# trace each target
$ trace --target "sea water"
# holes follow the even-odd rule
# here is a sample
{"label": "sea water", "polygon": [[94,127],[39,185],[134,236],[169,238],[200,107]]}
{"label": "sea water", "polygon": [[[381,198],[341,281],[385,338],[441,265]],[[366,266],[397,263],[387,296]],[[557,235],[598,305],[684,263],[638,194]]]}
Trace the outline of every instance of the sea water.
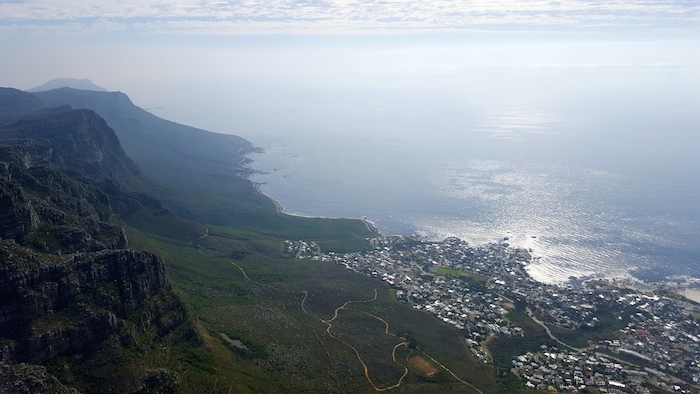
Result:
{"label": "sea water", "polygon": [[288,92],[277,97],[270,111],[277,115],[260,130],[245,136],[265,152],[250,154],[254,168],[263,172],[250,177],[264,192],[280,202],[287,213],[310,216],[368,218],[385,234],[415,235],[434,240],[454,235],[475,244],[507,239],[510,244],[531,249],[537,258],[527,269],[538,280],[553,283],[599,277],[634,277],[647,281],[661,281],[673,275],[700,276],[700,108],[693,96],[673,97],[673,91],[659,96],[603,92],[585,92],[580,96],[557,100],[480,100],[470,92],[462,92],[443,87],[438,89],[336,89]]}
{"label": "sea water", "polygon": [[532,249],[535,259],[526,269],[540,281],[559,283],[571,279],[633,276],[646,281],[659,281],[675,275],[700,276],[700,73],[697,65],[601,65],[556,67],[507,67],[460,70],[446,69],[434,61],[427,72],[394,76],[393,64],[383,76],[352,75],[344,80],[329,78],[314,82],[314,74],[299,83],[222,85],[219,96],[214,91],[216,86],[207,87],[207,105],[180,109],[164,116],[213,130],[242,135],[265,152],[249,154],[255,169],[264,172],[250,177],[267,194],[280,202],[289,214],[331,217],[368,218],[385,234],[415,235],[435,240],[454,235],[474,244],[508,239],[509,244]]}

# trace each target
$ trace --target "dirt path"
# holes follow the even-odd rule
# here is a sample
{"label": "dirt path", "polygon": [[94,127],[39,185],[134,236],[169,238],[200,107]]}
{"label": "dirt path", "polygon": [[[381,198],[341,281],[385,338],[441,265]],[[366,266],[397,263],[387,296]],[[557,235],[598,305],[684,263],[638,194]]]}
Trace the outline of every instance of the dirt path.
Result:
{"label": "dirt path", "polygon": [[230,263],[238,268],[242,273],[245,279],[248,281],[255,283],[255,282],[250,279],[244,270],[241,266],[237,264],[232,261],[229,260]]}
{"label": "dirt path", "polygon": [[341,306],[335,309],[334,316],[333,318],[329,320],[325,320],[321,319],[324,323],[329,323],[335,320],[338,316],[338,312],[343,309],[347,309],[347,305],[351,303],[366,303],[376,301],[378,295],[377,290],[378,289],[374,289],[374,296],[372,299],[368,300],[352,301],[348,301]]}
{"label": "dirt path", "polygon": [[550,338],[559,344],[565,347],[575,351],[583,351],[588,349],[586,348],[577,348],[569,345],[563,342],[554,336],[551,332],[550,328],[545,324],[537,319],[533,314],[529,307],[526,310],[526,314],[536,323],[545,329],[546,332]]}
{"label": "dirt path", "polygon": [[387,322],[383,319],[377,316],[364,311],[357,311],[359,312],[374,318],[380,321],[385,324],[385,334],[392,335],[390,336],[398,337],[394,334],[389,332],[389,323]]}
{"label": "dirt path", "polygon": [[[198,238],[197,239],[196,241],[202,240],[203,239],[207,237],[208,237],[209,231],[207,226],[205,226],[205,231],[204,235]],[[193,247],[192,246],[195,241],[190,241],[188,244],[189,247]]]}
{"label": "dirt path", "polygon": [[304,295],[304,297],[301,302],[301,307],[304,313],[309,314],[315,317],[317,317],[306,310],[304,304],[308,296],[308,291],[304,290],[302,292]]}
{"label": "dirt path", "polygon": [[436,360],[431,356],[423,351],[421,351],[423,354],[429,358],[436,364],[442,368],[450,374],[457,380],[462,383],[468,386],[474,390],[481,394],[485,394],[482,391],[473,385],[465,381],[460,378],[453,372],[442,364]]}
{"label": "dirt path", "polygon": [[[369,300],[352,301],[348,301],[334,310],[333,318],[325,320],[307,311],[304,304],[308,297],[308,291],[302,291],[304,296],[301,302],[301,307],[304,312],[315,317],[327,325],[326,331],[329,336],[351,349],[355,353],[357,358],[363,367],[364,373],[366,378],[372,387],[378,392],[382,392],[400,387],[409,372],[408,368],[402,364],[396,361],[396,350],[401,346],[408,345],[404,338],[397,337],[396,335],[389,332],[389,324],[384,320],[374,315],[361,311],[357,311],[368,315],[384,323],[385,325],[385,333],[395,337],[399,338],[403,341],[396,345],[392,351],[392,361],[404,367],[404,372],[396,384],[386,387],[378,387],[371,379],[369,373],[369,369],[363,360],[360,353],[355,347],[333,334],[331,330],[333,323],[338,317],[339,312],[344,309],[355,310],[347,307],[348,304],[355,303],[367,303],[376,301],[378,294],[377,289],[375,289],[373,298]],[[323,346],[327,353],[329,358],[331,358],[330,354],[324,345]]]}
{"label": "dirt path", "polygon": [[205,234],[197,239],[200,240],[205,238],[208,237],[209,233],[208,227],[206,225],[205,228]]}

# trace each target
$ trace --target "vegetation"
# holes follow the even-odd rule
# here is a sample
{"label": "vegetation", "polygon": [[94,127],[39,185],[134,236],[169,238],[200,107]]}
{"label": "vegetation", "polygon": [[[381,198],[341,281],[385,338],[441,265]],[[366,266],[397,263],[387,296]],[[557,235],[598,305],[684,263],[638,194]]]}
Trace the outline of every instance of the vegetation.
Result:
{"label": "vegetation", "polygon": [[[249,380],[237,389],[263,393],[272,378],[296,390],[339,392],[367,392],[373,389],[353,348],[357,350],[369,370],[370,380],[378,387],[387,387],[397,383],[407,367],[410,373],[401,382],[409,392],[470,390],[468,386],[459,382],[443,369],[428,378],[422,370],[407,361],[408,357],[424,353],[434,358],[458,376],[487,392],[498,392],[499,384],[491,368],[470,355],[459,331],[437,320],[431,315],[396,301],[390,288],[383,282],[358,275],[330,263],[291,259],[283,255],[281,241],[261,238],[255,233],[247,233],[240,228],[210,227],[207,237],[176,241],[159,235],[152,235],[130,226],[126,231],[132,248],[149,250],[164,256],[171,280],[198,317],[206,344],[195,352],[207,354],[217,371],[209,380],[232,381],[237,373],[266,378]],[[193,379],[199,382],[206,381],[207,369],[196,363],[189,363]],[[237,350],[220,337],[221,333],[240,341],[253,352]],[[349,303],[346,309],[339,310],[330,330],[333,337],[328,334],[326,320],[332,319],[336,310],[347,301],[370,301]],[[341,247],[354,248],[359,244],[336,239],[329,242]],[[191,380],[183,378],[182,388],[198,393]],[[395,363],[392,358],[393,347],[404,342],[413,345],[397,347]],[[240,252],[232,258],[232,251]]]}
{"label": "vegetation", "polygon": [[[77,108],[92,108],[105,118],[148,180],[136,172],[110,183],[109,203],[117,214],[109,218],[115,230],[124,229],[130,249],[152,252],[163,257],[174,292],[161,292],[124,320],[119,332],[99,341],[87,352],[65,355],[50,361],[46,368],[62,382],[86,392],[133,392],[132,382],[156,382],[164,393],[179,384],[179,393],[369,392],[392,387],[404,393],[439,392],[493,393],[510,391],[511,384],[471,354],[460,331],[429,314],[397,301],[393,290],[384,282],[357,274],[331,263],[291,258],[284,253],[284,239],[316,241],[323,250],[341,252],[365,250],[374,231],[361,220],[306,218],[277,213],[274,204],[242,177],[246,171],[244,154],[253,148],[248,142],[237,137],[218,135],[164,121],[133,106],[123,94],[64,90],[41,93],[41,98],[49,105],[69,104]],[[485,286],[487,278],[460,272],[444,271],[441,275],[455,275],[475,286]],[[37,323],[47,330],[71,325],[55,316]],[[57,240],[39,232],[33,241],[55,249]],[[101,290],[110,297],[120,289],[106,285]],[[500,361],[506,349],[494,343]],[[156,319],[160,325],[141,324]],[[120,230],[112,234],[121,241]],[[142,193],[156,196],[160,202]]]}
{"label": "vegetation", "polygon": [[437,275],[443,275],[455,277],[465,277],[472,276],[472,274],[459,270],[451,269],[443,267],[438,267],[436,271]]}
{"label": "vegetation", "polygon": [[536,323],[525,313],[514,309],[509,312],[506,317],[512,324],[523,328],[524,333],[524,337],[516,336],[503,336],[495,337],[489,341],[487,346],[493,360],[494,364],[501,372],[505,371],[509,371],[512,366],[512,362],[515,358],[528,352],[534,352],[539,351],[540,346],[544,345],[549,346],[561,346],[549,337],[544,328]]}
{"label": "vegetation", "polygon": [[700,305],[700,303],[697,302],[691,299],[680,293],[664,289],[660,289],[654,292],[661,297],[665,297],[678,300],[692,304],[696,305]]}
{"label": "vegetation", "polygon": [[438,267],[435,274],[448,276],[455,277],[462,280],[466,282],[473,288],[478,291],[482,291],[485,289],[487,282],[489,278],[481,275],[465,272],[460,270],[456,270],[443,267]]}

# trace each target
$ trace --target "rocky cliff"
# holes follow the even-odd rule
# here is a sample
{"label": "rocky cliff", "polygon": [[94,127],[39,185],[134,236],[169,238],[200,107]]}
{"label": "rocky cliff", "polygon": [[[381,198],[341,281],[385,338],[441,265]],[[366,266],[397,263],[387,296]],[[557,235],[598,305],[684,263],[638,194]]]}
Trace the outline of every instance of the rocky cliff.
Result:
{"label": "rocky cliff", "polygon": [[[89,110],[73,110],[66,107],[30,112],[39,104],[22,92],[0,90],[0,127],[0,393],[25,392],[74,392],[70,385],[89,391],[149,391],[147,376],[130,382],[110,382],[109,378],[87,384],[80,375],[70,374],[70,384],[65,385],[45,369],[60,359],[74,366],[106,348],[108,353],[143,345],[179,331],[179,335],[195,337],[188,320],[187,308],[173,292],[166,278],[164,262],[153,253],[129,251],[127,237],[118,222],[118,213],[137,210],[144,206],[159,208],[159,203],[152,198],[133,191],[131,185],[142,181],[139,169],[125,154],[115,134],[97,114]],[[171,391],[178,379],[163,371]],[[6,104],[8,98],[21,103],[13,107]]]}
{"label": "rocky cliff", "polygon": [[163,333],[186,321],[187,312],[183,305],[176,302],[169,293],[171,289],[165,277],[164,266],[157,256],[150,253],[125,250],[108,250],[92,253],[50,257],[34,253],[11,242],[3,241],[0,245],[0,260],[7,262],[0,267],[0,330],[3,334],[3,345],[0,349],[0,359],[11,362],[43,363],[61,355],[90,351],[111,335],[118,334],[127,345],[133,342],[135,337],[152,326]]}

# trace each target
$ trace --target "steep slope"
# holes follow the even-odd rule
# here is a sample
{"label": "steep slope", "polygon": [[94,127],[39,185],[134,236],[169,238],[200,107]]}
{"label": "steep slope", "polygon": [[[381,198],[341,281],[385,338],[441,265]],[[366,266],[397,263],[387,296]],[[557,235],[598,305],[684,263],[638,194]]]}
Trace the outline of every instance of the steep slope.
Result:
{"label": "steep slope", "polygon": [[212,133],[161,119],[134,105],[125,94],[117,92],[92,92],[66,88],[36,93],[48,106],[68,105],[74,108],[85,108],[92,109],[105,119],[118,136],[126,152],[138,165],[145,176],[163,187],[152,187],[142,190],[158,198],[167,209],[182,217],[206,223],[222,225],[233,225],[249,234],[280,239],[301,237],[315,240],[364,238],[373,233],[362,221],[351,219],[321,219],[296,217],[277,212],[276,207],[270,199],[258,192],[253,184],[242,176],[251,170],[244,165],[249,161],[244,155],[255,148],[249,142],[237,136]]}
{"label": "steep slope", "polygon": [[37,111],[45,107],[44,102],[35,95],[11,88],[0,88],[0,118],[5,117],[20,115]]}
{"label": "steep slope", "polygon": [[252,183],[239,176],[249,170],[243,166],[246,160],[244,155],[253,149],[252,144],[240,137],[213,133],[164,120],[134,105],[125,94],[118,92],[97,92],[63,88],[35,94],[49,106],[69,105],[74,108],[85,108],[93,110],[103,117],[118,136],[126,152],[139,166],[147,177],[164,186],[162,190],[154,189],[150,190],[171,209],[182,216],[211,223],[224,224],[250,224],[260,222],[252,216],[262,211],[274,211],[274,204],[267,198],[254,191]]}
{"label": "steep slope", "polygon": [[[166,278],[164,262],[154,253],[130,251],[124,231],[115,219],[112,200],[124,204],[131,200],[132,209],[142,209],[141,201],[150,201],[148,197],[130,191],[129,182],[139,179],[139,169],[124,153],[114,133],[98,115],[91,111],[60,108],[5,120],[0,129],[0,374],[0,393],[17,391],[22,387],[33,393],[71,391],[40,365],[54,369],[56,361],[73,368],[100,357],[110,358],[124,349],[145,347],[145,352],[155,342],[168,335],[196,338],[188,319],[188,309],[175,294]],[[130,376],[96,378],[89,372],[72,372],[61,379],[87,392],[136,392],[145,386],[139,376],[147,372],[137,370]],[[115,361],[107,361],[98,368],[114,368]]]}
{"label": "steep slope", "polygon": [[0,139],[31,140],[43,139],[52,141],[53,149],[42,154],[43,158],[55,165],[92,177],[103,177],[115,179],[119,179],[124,182],[129,181],[141,174],[138,167],[124,152],[115,133],[107,126],[106,122],[94,112],[87,110],[72,110],[68,107],[60,107],[55,109],[41,111],[23,117],[17,121],[6,124],[0,135]]}

